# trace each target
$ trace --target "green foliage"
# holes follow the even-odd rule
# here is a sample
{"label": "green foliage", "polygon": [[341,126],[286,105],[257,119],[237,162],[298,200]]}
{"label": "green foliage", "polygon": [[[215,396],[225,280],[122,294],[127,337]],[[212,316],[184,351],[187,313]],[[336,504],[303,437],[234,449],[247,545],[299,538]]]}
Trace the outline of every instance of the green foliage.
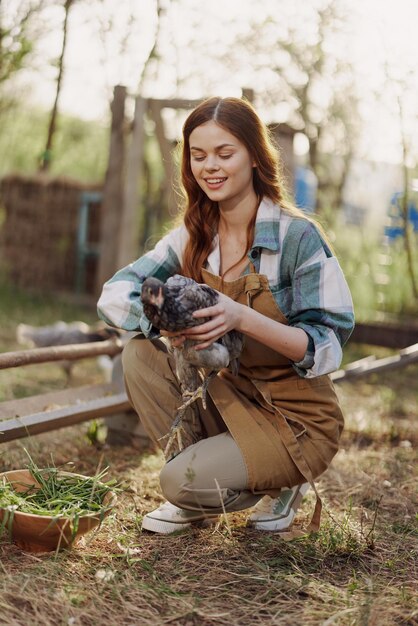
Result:
{"label": "green foliage", "polygon": [[[377,313],[381,313],[401,317],[417,316],[418,310],[418,302],[414,299],[410,278],[408,274],[407,259],[402,237],[390,244],[383,243],[383,232],[379,240],[379,233],[353,226],[344,225],[336,228],[334,246],[352,293],[357,321],[364,321],[376,318]],[[418,255],[415,251],[414,262],[418,274]],[[418,250],[418,237],[415,235],[414,251]]]}
{"label": "green foliage", "polygon": [[100,447],[104,445],[106,441],[107,433],[107,428],[105,424],[99,420],[95,419],[90,421],[86,433],[86,437],[89,442],[96,447]]}
{"label": "green foliage", "polygon": [[[52,176],[63,175],[83,181],[90,182],[103,180],[107,163],[108,151],[108,129],[105,125],[95,121],[87,121],[61,114],[58,118],[58,126],[52,153],[52,163],[49,171]],[[0,177],[11,171],[18,171],[22,173],[31,174],[37,171],[39,162],[46,138],[48,121],[48,113],[40,109],[32,109],[21,107],[3,113],[0,128]]]}
{"label": "green foliage", "polygon": [[[0,82],[2,83],[8,80],[10,76],[17,72],[24,67],[26,59],[29,56],[33,49],[33,44],[29,39],[24,36],[18,37],[14,36],[13,29],[7,29],[5,30],[1,30],[0,47]],[[10,44],[5,46],[4,42]]]}
{"label": "green foliage", "polygon": [[33,52],[35,43],[37,38],[37,34],[33,27],[36,20],[42,7],[42,2],[35,3],[19,2],[21,3],[3,2],[3,6],[0,5],[0,84],[4,83],[27,65],[27,62]]}
{"label": "green foliage", "polygon": [[27,487],[23,491],[16,490],[14,485],[10,483],[4,478],[0,484],[0,509],[16,510],[21,512],[57,518],[63,516],[71,519],[94,512],[104,512],[103,502],[105,497],[115,487],[115,481],[101,482],[109,469],[106,468],[96,475],[91,477],[61,472],[56,467],[50,467],[43,469],[39,468],[30,458],[28,468],[30,475],[40,487],[36,487],[31,483],[26,484],[18,483],[18,487]]}
{"label": "green foliage", "polygon": [[22,289],[17,288],[3,278],[0,273],[0,326],[2,330],[0,337],[6,336],[8,332],[12,335],[17,324],[22,322],[34,325],[45,325],[61,320],[68,322],[81,319],[87,323],[93,323],[97,321],[97,316],[94,307],[86,307],[68,301],[64,297],[60,298],[53,294],[34,294]]}

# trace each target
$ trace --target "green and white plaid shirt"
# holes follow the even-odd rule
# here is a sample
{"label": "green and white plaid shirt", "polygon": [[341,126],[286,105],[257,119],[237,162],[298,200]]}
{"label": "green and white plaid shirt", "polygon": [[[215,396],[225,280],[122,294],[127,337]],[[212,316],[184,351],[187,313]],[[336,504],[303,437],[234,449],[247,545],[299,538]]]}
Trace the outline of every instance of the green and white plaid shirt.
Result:
{"label": "green and white plaid shirt", "polygon": [[[308,335],[309,340],[308,349],[302,361],[292,364],[301,377],[313,377],[329,373],[338,369],[342,356],[342,347],[349,337],[354,327],[353,305],[349,289],[339,264],[313,224],[305,219],[288,215],[267,198],[260,203],[256,221],[254,242],[247,256],[254,265],[256,272],[267,276],[274,299],[291,326],[302,328]],[[181,272],[182,256],[188,236],[186,229],[183,225],[170,232],[160,240],[154,249],[118,272],[104,286],[98,305],[99,316],[110,325],[130,331],[138,331],[151,338],[158,336],[143,312],[140,296],[142,281],[150,275],[164,281],[173,274]],[[213,249],[208,258],[206,267],[211,273],[219,275],[220,261],[219,239],[216,235]]]}

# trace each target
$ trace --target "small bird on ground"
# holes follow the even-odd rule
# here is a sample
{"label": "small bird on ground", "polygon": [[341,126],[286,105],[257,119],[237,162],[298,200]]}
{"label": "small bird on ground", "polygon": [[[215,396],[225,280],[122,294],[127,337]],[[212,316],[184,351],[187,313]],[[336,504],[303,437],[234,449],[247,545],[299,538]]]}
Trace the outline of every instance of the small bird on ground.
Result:
{"label": "small bird on ground", "polygon": [[[62,321],[58,321],[50,325],[36,327],[22,323],[17,326],[16,333],[16,338],[19,344],[37,348],[104,341],[121,336],[118,330],[106,327],[101,323],[95,326],[91,326],[81,321],[76,321],[68,323]],[[62,361],[61,364],[66,374],[68,383],[71,378],[71,371],[75,361]]]}
{"label": "small bird on ground", "polygon": [[[243,335],[237,331],[231,330],[204,350],[195,350],[196,341],[187,337],[182,346],[172,348],[176,369],[176,374],[181,386],[183,403],[178,409],[168,436],[168,441],[165,451],[166,457],[176,437],[180,451],[183,447],[181,433],[183,429],[181,423],[186,411],[198,398],[202,399],[203,406],[206,407],[206,393],[209,382],[221,369],[230,366],[232,373],[237,376],[239,367],[239,359],[243,346]],[[145,279],[142,286],[141,297],[144,314],[157,329],[175,332],[196,326],[209,320],[211,318],[193,318],[193,311],[213,306],[219,301],[219,293],[207,285],[198,283],[192,279],[176,274],[168,279],[165,283],[153,277]]]}

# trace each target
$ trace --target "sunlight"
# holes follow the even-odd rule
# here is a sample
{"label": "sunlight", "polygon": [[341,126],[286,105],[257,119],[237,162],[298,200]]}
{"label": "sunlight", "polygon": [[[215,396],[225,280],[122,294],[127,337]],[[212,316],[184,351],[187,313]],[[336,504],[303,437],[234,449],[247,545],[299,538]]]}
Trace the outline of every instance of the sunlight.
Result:
{"label": "sunlight", "polygon": [[[157,31],[156,2],[137,3],[132,0],[122,0],[115,12],[112,0],[93,4],[76,3],[71,13],[64,81],[59,110],[86,119],[107,120],[114,84],[124,84],[132,95],[137,93],[140,82],[142,95],[163,98],[178,95],[195,98],[211,95],[240,95],[242,87],[252,87],[259,96],[264,116],[270,121],[289,122],[293,107],[285,95],[279,100],[281,91],[274,65],[279,60],[292,81],[296,80],[297,69],[288,51],[277,49],[277,38],[295,45],[315,37],[315,12],[329,3],[324,0],[281,2],[279,17],[277,0],[261,0],[257,3],[247,0],[213,0],[209,6],[198,5],[192,0],[162,4],[159,53],[167,62],[152,61],[144,78],[143,70]],[[361,108],[367,132],[363,133],[361,153],[371,158],[399,162],[399,126],[396,99],[399,88],[410,111],[418,110],[418,83],[415,26],[418,22],[418,3],[414,0],[340,0],[346,14],[343,28],[326,42],[327,48],[343,63],[354,67],[354,83],[361,96]],[[46,9],[45,16],[50,31],[38,46],[39,67],[23,71],[18,83],[27,87],[30,101],[49,108],[54,98],[56,70],[50,61],[58,56],[61,43],[62,8],[55,4]],[[323,83],[315,97],[320,107],[335,91],[352,90],[348,70],[345,78],[341,71],[337,82]],[[257,68],[252,66],[251,48],[254,44],[254,28],[262,28],[265,53],[260,52]],[[411,122],[408,132],[418,146],[416,122]],[[241,45],[243,52],[242,63],[237,52]],[[17,0],[9,0],[10,6],[17,5]],[[301,73],[301,83],[308,78]]]}

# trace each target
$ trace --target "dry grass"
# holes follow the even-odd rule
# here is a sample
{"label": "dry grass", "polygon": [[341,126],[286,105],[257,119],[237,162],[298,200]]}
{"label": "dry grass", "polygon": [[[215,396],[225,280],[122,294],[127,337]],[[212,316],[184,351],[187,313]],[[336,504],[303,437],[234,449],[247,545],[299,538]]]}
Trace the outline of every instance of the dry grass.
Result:
{"label": "dry grass", "polygon": [[[71,551],[54,556],[26,554],[4,539],[0,543],[0,624],[10,626],[101,626],[105,624],[123,626],[224,626],[292,625],[311,626],[381,626],[418,624],[417,581],[418,530],[416,508],[417,465],[416,460],[418,399],[417,392],[418,366],[337,388],[347,417],[340,453],[318,483],[326,506],[320,533],[285,542],[277,535],[253,531],[245,528],[245,513],[231,514],[216,527],[192,530],[171,536],[157,536],[140,532],[142,515],[161,502],[158,479],[162,456],[151,452],[141,453],[129,447],[95,448],[86,438],[87,424],[0,446],[0,472],[26,465],[25,445],[39,465],[51,464],[51,453],[56,466],[73,462],[72,470],[91,475],[98,466],[109,465],[109,476],[123,482],[125,487],[114,514],[105,521],[101,529]],[[79,312],[58,309],[41,301],[36,307],[26,298],[17,301],[13,293],[13,304],[2,309],[8,313],[1,316],[0,350],[14,349],[14,325],[27,320],[28,309],[33,323],[80,318]],[[66,379],[55,365],[0,373],[0,398],[26,395],[64,386]],[[90,361],[76,365],[73,384],[97,381],[98,372]],[[314,500],[310,494],[304,503],[295,525],[307,525]],[[346,357],[347,361],[364,356],[350,348]],[[32,319],[36,310],[40,319]]]}
{"label": "dry grass", "polygon": [[[228,527],[223,520],[216,528],[196,529],[170,536],[157,536],[140,532],[141,516],[161,501],[157,481],[163,457],[150,452],[142,454],[128,447],[96,449],[85,438],[86,425],[4,445],[0,451],[0,470],[20,467],[25,463],[24,444],[39,463],[49,463],[52,450],[56,465],[74,461],[76,472],[93,473],[98,465],[108,464],[111,474],[126,485],[114,516],[107,520],[99,532],[70,552],[58,556],[25,554],[5,540],[0,545],[0,623],[12,626],[124,624],[202,626],[227,624],[244,626],[301,624],[305,625],[418,625],[417,596],[417,537],[416,500],[417,468],[414,448],[418,437],[413,421],[418,407],[415,391],[418,369],[413,367],[396,374],[387,375],[379,385],[376,380],[338,387],[348,420],[340,453],[318,483],[326,504],[321,531],[316,535],[286,542],[276,535],[256,532],[245,527],[245,513],[230,514]],[[307,524],[314,498],[307,497],[296,524]]]}

